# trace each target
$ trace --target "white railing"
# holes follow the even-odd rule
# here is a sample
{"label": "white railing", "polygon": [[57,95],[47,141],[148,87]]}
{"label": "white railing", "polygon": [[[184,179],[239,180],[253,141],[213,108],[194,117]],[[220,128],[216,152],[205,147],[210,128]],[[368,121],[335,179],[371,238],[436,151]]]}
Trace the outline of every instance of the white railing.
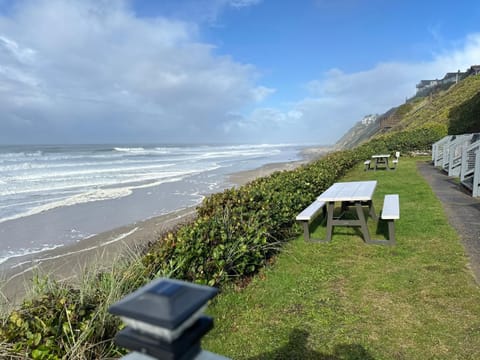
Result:
{"label": "white railing", "polygon": [[432,161],[435,167],[439,167],[443,170],[447,172],[449,176],[455,176],[460,177],[461,184],[472,191],[472,197],[480,197],[480,132],[473,134],[449,135],[432,144]]}
{"label": "white railing", "polygon": [[450,153],[451,149],[459,142],[460,142],[464,135],[451,135],[448,140],[443,143],[442,144],[443,151],[442,152],[442,160],[439,166],[441,166],[442,170],[448,173],[449,171],[451,154]]}
{"label": "white railing", "polygon": [[460,178],[461,182],[465,181],[468,178],[473,176],[475,170],[476,156],[477,151],[480,149],[480,141],[476,141],[476,142],[464,148],[462,156],[462,162]]}
{"label": "white railing", "polygon": [[459,177],[461,171],[463,150],[471,144],[471,139],[477,134],[468,134],[464,135],[457,135],[454,140],[451,141],[448,150],[448,156],[449,160],[445,164],[444,170],[448,173],[449,176],[454,176]]}
{"label": "white railing", "polygon": [[480,151],[477,151],[476,155],[475,168],[473,180],[472,189],[472,196],[475,197],[479,197],[480,195]]}
{"label": "white railing", "polygon": [[460,179],[462,184],[467,187],[472,191],[472,196],[476,197],[480,196],[480,140],[479,140],[464,148],[462,156],[461,165]]}
{"label": "white railing", "polygon": [[452,136],[445,136],[445,137],[435,143],[432,147],[432,159],[435,167],[436,166],[443,166],[444,151]]}

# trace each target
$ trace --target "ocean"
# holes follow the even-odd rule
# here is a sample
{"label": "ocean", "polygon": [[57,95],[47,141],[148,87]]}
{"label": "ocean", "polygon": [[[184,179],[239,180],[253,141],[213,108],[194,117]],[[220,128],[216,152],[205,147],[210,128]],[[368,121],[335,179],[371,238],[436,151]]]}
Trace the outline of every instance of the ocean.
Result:
{"label": "ocean", "polygon": [[237,172],[254,169],[270,163],[287,162],[300,160],[303,147],[299,145],[264,145],[56,145],[0,146],[0,265],[14,259],[20,260],[24,257],[67,245],[115,228],[199,204],[206,195],[234,186],[228,181],[228,175]]}

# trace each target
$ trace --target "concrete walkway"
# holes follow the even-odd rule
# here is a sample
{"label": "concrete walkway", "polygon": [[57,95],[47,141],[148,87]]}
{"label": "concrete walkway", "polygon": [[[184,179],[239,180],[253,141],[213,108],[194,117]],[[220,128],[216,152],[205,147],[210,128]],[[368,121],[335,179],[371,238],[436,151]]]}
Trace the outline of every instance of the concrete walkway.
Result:
{"label": "concrete walkway", "polygon": [[448,176],[446,173],[434,167],[431,163],[420,162],[416,165],[420,173],[430,185],[436,195],[442,203],[448,217],[450,224],[456,229],[460,236],[466,252],[469,258],[471,268],[475,276],[477,283],[480,284],[480,198],[473,198],[469,192],[453,178]]}

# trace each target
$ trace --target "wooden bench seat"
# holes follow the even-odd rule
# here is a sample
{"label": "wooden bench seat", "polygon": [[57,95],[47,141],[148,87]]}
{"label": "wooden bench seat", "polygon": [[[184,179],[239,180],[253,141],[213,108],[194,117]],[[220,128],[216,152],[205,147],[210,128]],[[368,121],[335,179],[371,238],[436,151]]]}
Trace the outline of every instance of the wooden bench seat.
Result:
{"label": "wooden bench seat", "polygon": [[364,163],[365,167],[365,171],[370,170],[370,168],[371,160],[366,160]]}
{"label": "wooden bench seat", "polygon": [[323,214],[325,217],[326,211],[325,206],[327,202],[321,201],[316,200],[306,208],[299,214],[297,215],[296,220],[302,223],[304,231],[304,237],[305,241],[311,241],[310,237],[309,222],[313,220],[318,214],[320,210],[323,210]]}
{"label": "wooden bench seat", "polygon": [[399,219],[400,217],[399,194],[388,194],[390,195],[385,195],[384,202],[381,214],[381,219],[388,221],[388,227],[389,237],[388,241],[389,245],[395,245],[395,240],[394,221]]}
{"label": "wooden bench seat", "polygon": [[395,151],[393,162],[392,160],[393,166],[392,170],[393,169],[395,170],[397,166],[399,161],[400,153],[398,150],[396,153]]}

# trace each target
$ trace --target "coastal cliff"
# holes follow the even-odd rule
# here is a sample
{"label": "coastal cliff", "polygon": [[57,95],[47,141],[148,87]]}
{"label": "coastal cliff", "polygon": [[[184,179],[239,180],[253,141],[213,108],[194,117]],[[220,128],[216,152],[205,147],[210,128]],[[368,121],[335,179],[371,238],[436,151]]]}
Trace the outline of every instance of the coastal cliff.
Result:
{"label": "coastal cliff", "polygon": [[351,149],[374,138],[383,134],[418,128],[423,126],[434,125],[443,125],[449,134],[455,134],[480,132],[480,75],[474,75],[464,79],[446,89],[439,87],[436,91],[432,91],[427,95],[417,95],[409,99],[405,103],[393,108],[378,116],[374,123],[364,124],[359,121],[339,139],[335,145],[337,149]]}

